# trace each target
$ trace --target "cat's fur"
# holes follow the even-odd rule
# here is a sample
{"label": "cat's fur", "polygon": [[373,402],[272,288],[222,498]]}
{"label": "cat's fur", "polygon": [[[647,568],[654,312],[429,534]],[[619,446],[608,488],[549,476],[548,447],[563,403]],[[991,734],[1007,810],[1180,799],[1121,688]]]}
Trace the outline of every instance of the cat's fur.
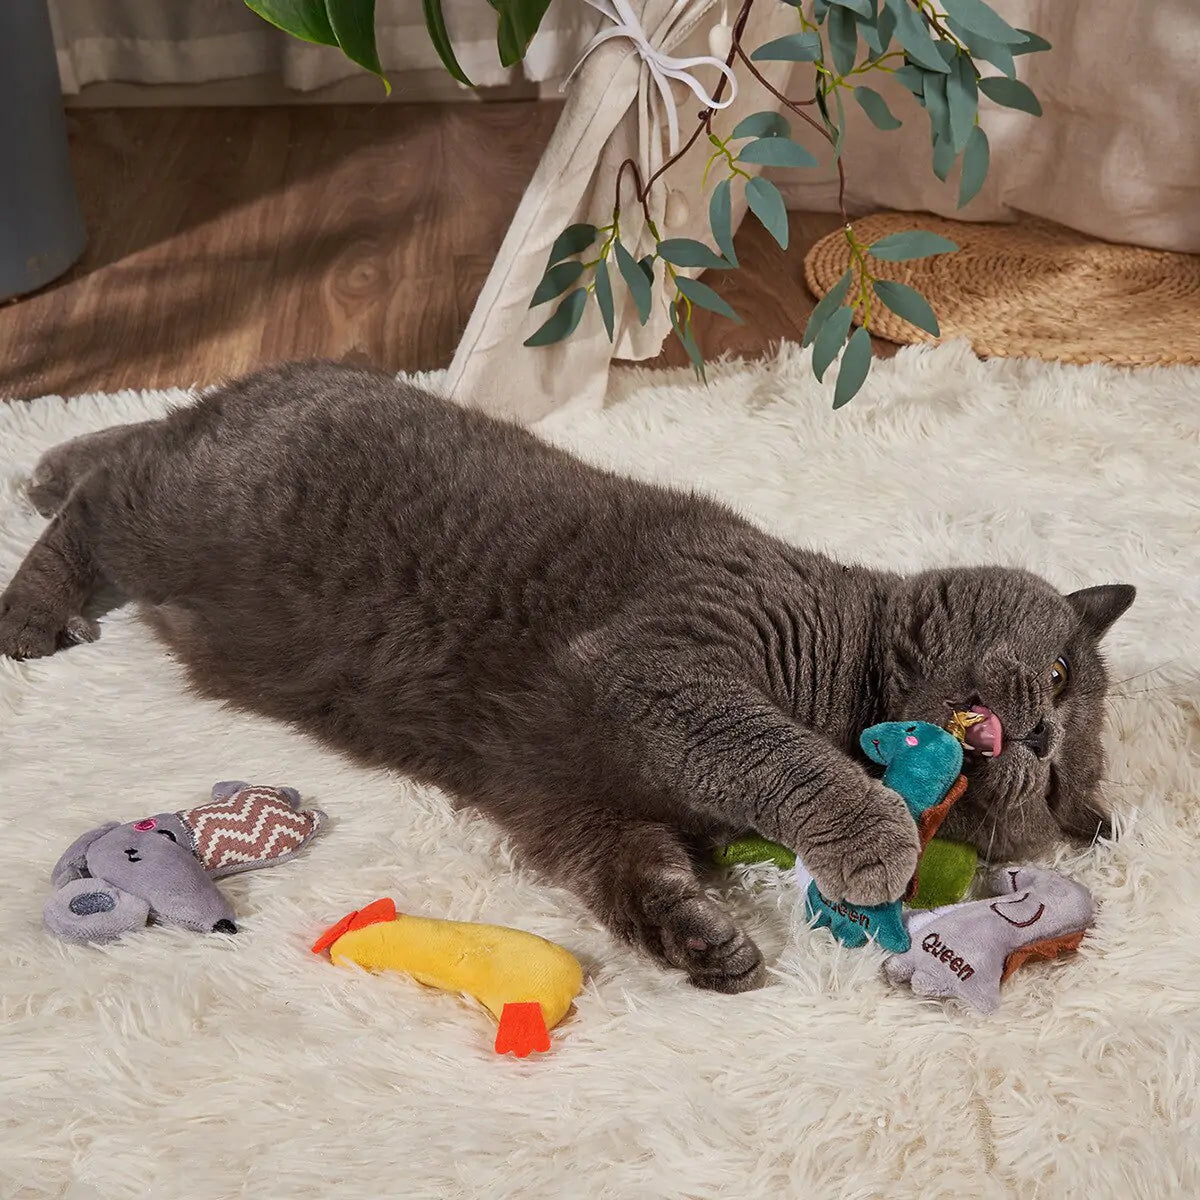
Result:
{"label": "cat's fur", "polygon": [[[34,473],[32,497],[53,520],[0,600],[0,653],[27,658],[95,634],[81,608],[100,577],[133,596],[204,692],[299,725],[357,759],[407,771],[482,809],[510,832],[529,862],[576,892],[607,925],[705,986],[735,992],[761,980],[760,951],[702,891],[692,858],[703,842],[749,827],[798,851],[825,894],[868,905],[899,897],[914,869],[918,836],[901,800],[872,776],[855,753],[857,732],[879,718],[946,720],[948,706],[980,698],[1002,717],[1011,746],[995,761],[973,760],[973,782],[946,830],[999,857],[1028,851],[1064,830],[1091,837],[1097,829],[1105,675],[1096,642],[1133,599],[1131,587],[1093,588],[1066,598],[1033,574],[993,568],[925,572],[908,578],[841,564],[774,539],[712,500],[630,481],[592,468],[525,431],[431,397],[379,374],[318,363],[272,369],[215,391],[165,419],[93,435],[51,450]],[[1074,673],[1060,700],[1051,696],[1050,665],[1065,652]]]}

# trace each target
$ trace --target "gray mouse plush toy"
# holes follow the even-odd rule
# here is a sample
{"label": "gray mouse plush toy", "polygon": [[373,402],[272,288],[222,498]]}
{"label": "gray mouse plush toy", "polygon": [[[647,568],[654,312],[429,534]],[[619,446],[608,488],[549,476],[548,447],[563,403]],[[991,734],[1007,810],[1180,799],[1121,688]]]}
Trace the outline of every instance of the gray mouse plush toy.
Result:
{"label": "gray mouse plush toy", "polygon": [[174,925],[202,932],[236,933],[233,909],[214,881],[224,876],[282,862],[292,857],[316,835],[326,818],[319,809],[304,810],[296,789],[255,786],[234,780],[215,784],[211,802],[196,808],[153,816],[125,824],[111,822],[82,835],[61,857],[51,875],[55,891],[44,907],[45,927],[64,939],[81,942],[105,942],[152,922]]}

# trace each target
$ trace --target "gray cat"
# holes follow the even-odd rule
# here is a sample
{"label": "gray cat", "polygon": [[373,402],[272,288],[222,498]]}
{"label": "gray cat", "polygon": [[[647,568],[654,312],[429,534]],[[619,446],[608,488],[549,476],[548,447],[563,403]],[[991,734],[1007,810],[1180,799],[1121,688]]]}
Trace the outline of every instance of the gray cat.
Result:
{"label": "gray cat", "polygon": [[905,577],[842,564],[773,539],[712,499],[630,481],[591,467],[524,431],[364,370],[300,363],[266,371],[219,389],[165,419],[106,431],[54,448],[36,468],[30,495],[52,520],[0,600],[0,653],[24,659],[97,634],[82,608],[101,578],[132,596],[203,692],[298,725],[362,762],[402,770],[486,812],[512,835],[529,863],[575,892],[607,926],[705,987],[732,993],[758,985],[765,973],[759,949],[701,889],[694,858],[711,841],[750,828],[799,852],[824,894],[870,905],[900,897],[913,871],[919,839],[903,803],[858,758],[857,733],[882,718],[945,722],[951,709],[982,706],[998,755],[968,754],[971,786],[944,831],[997,858],[1026,853],[1064,832],[1091,838],[1099,830],[1105,673],[1096,643],[1135,596],[1131,586],[1092,587],[1065,597],[1035,575],[997,568],[938,570]]}

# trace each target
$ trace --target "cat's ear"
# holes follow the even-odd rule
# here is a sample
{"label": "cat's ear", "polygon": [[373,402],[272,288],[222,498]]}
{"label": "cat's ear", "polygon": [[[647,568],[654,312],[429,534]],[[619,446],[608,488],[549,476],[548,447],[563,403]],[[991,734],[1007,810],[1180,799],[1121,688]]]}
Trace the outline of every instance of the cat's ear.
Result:
{"label": "cat's ear", "polygon": [[1085,627],[1097,640],[1101,639],[1115,621],[1130,607],[1136,597],[1136,590],[1133,586],[1122,584],[1113,584],[1091,587],[1077,591],[1066,596]]}

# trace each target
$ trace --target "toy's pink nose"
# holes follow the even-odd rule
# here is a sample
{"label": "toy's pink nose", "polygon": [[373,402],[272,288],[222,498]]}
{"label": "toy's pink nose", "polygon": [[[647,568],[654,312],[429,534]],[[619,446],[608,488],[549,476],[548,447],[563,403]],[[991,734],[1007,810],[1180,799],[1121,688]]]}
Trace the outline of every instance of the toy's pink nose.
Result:
{"label": "toy's pink nose", "polygon": [[919,742],[918,738],[912,735],[908,735],[905,739],[906,744],[909,746],[917,746]]}
{"label": "toy's pink nose", "polygon": [[147,818],[134,823],[133,828],[140,832],[150,831],[156,829],[156,820],[152,818]]}

